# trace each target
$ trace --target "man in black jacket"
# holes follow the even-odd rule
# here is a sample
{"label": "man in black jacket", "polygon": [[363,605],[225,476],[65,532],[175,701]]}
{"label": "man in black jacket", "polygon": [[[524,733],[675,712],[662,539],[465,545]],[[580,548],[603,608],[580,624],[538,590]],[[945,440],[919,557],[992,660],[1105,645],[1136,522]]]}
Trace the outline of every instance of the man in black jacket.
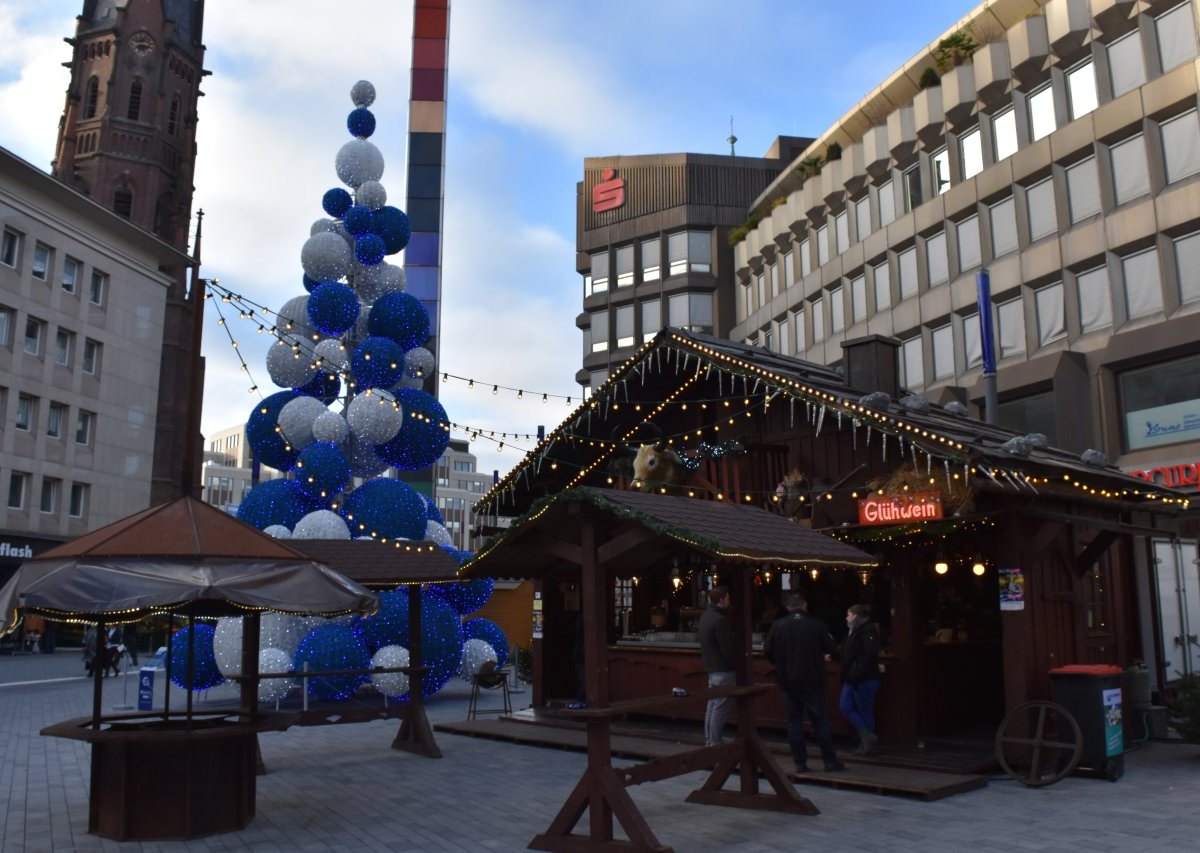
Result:
{"label": "man in black jacket", "polygon": [[842,648],[842,689],[839,705],[842,714],[851,722],[860,737],[860,745],[855,754],[867,754],[876,741],[874,707],[875,698],[880,682],[879,656],[881,643],[878,626],[868,617],[866,605],[856,604],[848,608],[846,621],[849,631]]}
{"label": "man in black jacket", "polygon": [[[708,674],[708,687],[732,686],[736,682],[734,641],[732,628],[725,614],[730,605],[730,595],[727,587],[717,586],[708,592],[709,603],[699,622],[698,637],[703,662]],[[733,706],[733,697],[711,698],[707,703],[705,718],[705,735],[706,747],[721,744],[724,726]]]}
{"label": "man in black jacket", "polygon": [[825,665],[835,650],[834,640],[822,623],[807,614],[807,602],[801,594],[793,593],[787,601],[788,616],[774,623],[765,641],[764,654],[775,667],[775,675],[787,705],[788,720],[787,735],[797,772],[808,772],[803,720],[806,715],[812,725],[827,771],[844,770],[845,766],[838,760],[831,737],[829,721],[825,712]]}

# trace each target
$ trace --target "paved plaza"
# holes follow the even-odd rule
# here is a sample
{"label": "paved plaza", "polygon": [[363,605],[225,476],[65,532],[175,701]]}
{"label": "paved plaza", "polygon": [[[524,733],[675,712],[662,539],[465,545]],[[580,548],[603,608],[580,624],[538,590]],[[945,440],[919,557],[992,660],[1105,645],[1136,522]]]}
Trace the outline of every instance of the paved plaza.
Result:
{"label": "paved plaza", "polygon": [[[261,736],[261,747],[268,774],[258,779],[257,817],[246,830],[188,842],[118,843],[87,834],[89,748],[85,743],[39,736],[42,726],[90,713],[91,688],[83,673],[78,651],[61,650],[53,655],[0,656],[0,848],[4,851],[276,851],[520,851],[547,825],[584,769],[584,754],[438,733],[444,759],[432,760],[389,748],[399,724],[393,721],[297,729]],[[1074,777],[1046,789],[1031,789],[1001,778],[981,790],[932,803],[814,786],[801,789],[821,810],[820,816],[806,817],[686,804],[684,798],[706,778],[700,773],[631,788],[632,796],[660,841],[679,851],[884,851],[1179,851],[1200,849],[1200,746],[1153,742],[1127,755],[1126,775],[1116,783]],[[428,704],[433,722],[465,719],[469,690],[456,680]],[[136,702],[135,675],[105,681],[105,710]],[[529,701],[528,691],[513,696],[518,708]]]}

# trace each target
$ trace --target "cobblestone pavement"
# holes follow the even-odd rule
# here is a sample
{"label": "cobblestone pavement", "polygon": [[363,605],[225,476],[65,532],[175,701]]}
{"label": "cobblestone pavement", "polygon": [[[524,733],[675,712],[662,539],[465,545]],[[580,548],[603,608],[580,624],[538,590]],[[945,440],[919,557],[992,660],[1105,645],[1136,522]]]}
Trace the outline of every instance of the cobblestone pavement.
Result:
{"label": "cobblestone pavement", "polygon": [[[87,834],[89,751],[84,743],[38,736],[42,726],[90,713],[90,685],[84,678],[78,650],[62,650],[53,655],[0,656],[0,850],[5,851],[331,851],[520,851],[548,824],[584,769],[584,755],[438,733],[444,758],[435,761],[388,748],[399,724],[394,721],[299,729],[262,735],[261,748],[269,773],[258,780],[257,817],[246,830],[188,842],[118,843]],[[630,793],[660,841],[679,851],[729,851],[765,853],[803,849],[885,851],[1168,851],[1200,850],[1200,746],[1153,742],[1126,755],[1126,775],[1116,783],[1074,777],[1042,790],[998,779],[982,790],[932,803],[810,786],[802,790],[822,811],[818,816],[806,817],[686,804],[683,799],[705,779],[702,773],[634,787]],[[428,704],[434,720],[465,720],[468,690],[455,681]],[[104,708],[137,701],[134,675],[105,680]],[[517,707],[529,701],[528,691],[513,696]]]}

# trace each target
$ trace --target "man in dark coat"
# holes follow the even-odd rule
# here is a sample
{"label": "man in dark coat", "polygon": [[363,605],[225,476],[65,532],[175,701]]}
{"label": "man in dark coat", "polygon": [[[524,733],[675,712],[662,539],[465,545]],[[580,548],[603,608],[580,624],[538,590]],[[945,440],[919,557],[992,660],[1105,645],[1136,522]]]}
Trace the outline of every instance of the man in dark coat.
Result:
{"label": "man in dark coat", "polygon": [[787,602],[788,615],[774,623],[764,643],[764,655],[775,666],[775,675],[786,702],[788,719],[787,728],[788,739],[797,772],[808,772],[807,755],[803,726],[804,716],[809,718],[822,755],[826,771],[844,770],[845,766],[838,760],[830,732],[830,724],[825,712],[825,667],[836,648],[833,638],[821,622],[807,614],[807,602],[801,594],[793,593]]}
{"label": "man in dark coat", "polygon": [[849,632],[843,644],[841,655],[843,684],[839,704],[842,713],[854,727],[859,736],[860,745],[855,754],[867,754],[876,741],[874,707],[875,698],[880,682],[879,655],[881,643],[878,626],[868,617],[866,605],[856,604],[848,608],[846,620]]}
{"label": "man in dark coat", "polygon": [[[708,592],[709,603],[699,622],[698,637],[703,662],[708,674],[708,687],[730,686],[736,684],[736,672],[734,642],[732,628],[726,616],[730,603],[730,595],[727,587],[717,586]],[[721,744],[724,726],[733,706],[733,697],[711,698],[707,703],[705,718],[705,735],[706,747]]]}

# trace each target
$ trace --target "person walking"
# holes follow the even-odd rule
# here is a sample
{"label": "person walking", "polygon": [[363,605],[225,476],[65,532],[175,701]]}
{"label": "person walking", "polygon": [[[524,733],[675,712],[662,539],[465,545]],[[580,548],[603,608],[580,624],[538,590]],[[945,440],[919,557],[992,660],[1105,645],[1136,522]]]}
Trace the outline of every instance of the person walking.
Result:
{"label": "person walking", "polygon": [[131,666],[135,667],[139,665],[137,645],[138,641],[138,636],[137,623],[131,622],[124,626],[122,634],[123,643]]}
{"label": "person walking", "polygon": [[856,604],[847,609],[846,621],[849,631],[841,650],[842,672],[842,689],[839,704],[840,711],[853,726],[858,734],[861,743],[853,754],[867,755],[876,742],[874,704],[880,681],[879,657],[881,642],[877,624],[870,619],[866,605]]}
{"label": "person walking", "polygon": [[809,772],[803,724],[806,716],[811,723],[827,771],[842,771],[846,767],[838,760],[832,740],[829,721],[825,711],[825,666],[836,649],[834,640],[821,622],[807,613],[807,600],[798,593],[792,593],[786,604],[788,615],[774,623],[764,643],[764,656],[775,666],[775,676],[786,703],[788,740],[797,773]]}
{"label": "person walking", "polygon": [[[730,592],[725,586],[716,586],[708,592],[709,603],[699,621],[698,634],[702,660],[708,673],[708,687],[732,686],[736,683],[736,671],[733,631],[726,614],[730,606]],[[706,708],[704,728],[706,746],[716,746],[722,742],[722,732],[733,705],[733,697],[710,698]]]}

